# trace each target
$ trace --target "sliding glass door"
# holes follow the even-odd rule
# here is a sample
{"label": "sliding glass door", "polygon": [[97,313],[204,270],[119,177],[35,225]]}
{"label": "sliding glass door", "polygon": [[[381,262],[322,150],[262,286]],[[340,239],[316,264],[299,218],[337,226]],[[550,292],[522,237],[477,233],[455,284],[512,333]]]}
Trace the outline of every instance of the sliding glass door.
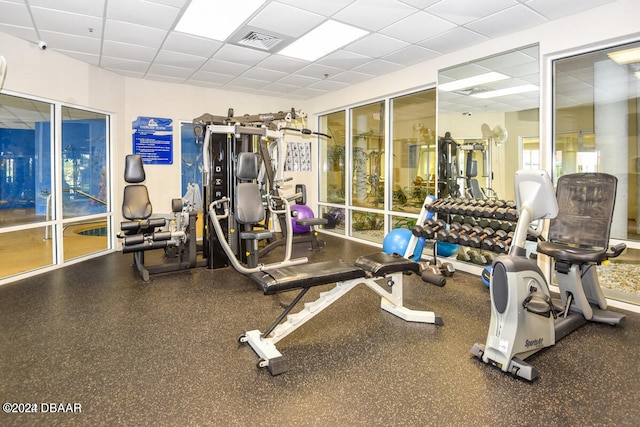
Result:
{"label": "sliding glass door", "polygon": [[63,264],[67,261],[110,250],[113,246],[110,236],[111,209],[109,199],[109,115],[11,95],[0,94],[0,283],[6,283],[22,275]]}

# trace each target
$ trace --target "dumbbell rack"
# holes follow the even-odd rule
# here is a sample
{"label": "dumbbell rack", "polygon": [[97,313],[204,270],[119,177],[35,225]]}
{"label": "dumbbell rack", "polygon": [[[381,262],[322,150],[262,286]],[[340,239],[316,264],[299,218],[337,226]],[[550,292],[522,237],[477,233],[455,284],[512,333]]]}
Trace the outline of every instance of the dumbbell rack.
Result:
{"label": "dumbbell rack", "polygon": [[418,224],[411,230],[414,235],[435,242],[446,242],[460,245],[455,260],[470,264],[477,265],[482,267],[491,264],[495,256],[508,252],[518,216],[516,205],[514,201],[459,198],[437,199],[428,205],[428,210],[436,215],[432,218],[425,220],[422,225]]}

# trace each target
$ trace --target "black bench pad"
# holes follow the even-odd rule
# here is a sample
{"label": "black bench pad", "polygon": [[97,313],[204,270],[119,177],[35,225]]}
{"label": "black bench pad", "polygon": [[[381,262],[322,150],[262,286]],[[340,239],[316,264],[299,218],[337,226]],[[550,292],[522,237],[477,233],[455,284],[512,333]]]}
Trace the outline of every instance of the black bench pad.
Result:
{"label": "black bench pad", "polygon": [[301,226],[309,226],[322,225],[326,225],[328,224],[328,220],[324,218],[308,218],[306,219],[300,219],[296,220],[296,223]]}
{"label": "black bench pad", "polygon": [[380,278],[387,274],[399,272],[419,272],[420,267],[418,263],[402,257],[379,252],[372,254],[361,256],[356,260],[355,265],[351,265],[343,261],[329,261],[291,266],[269,271],[252,273],[250,277],[266,295],[288,290],[305,288],[365,277],[369,274]]}
{"label": "black bench pad", "polygon": [[316,263],[304,264],[286,267],[275,270],[253,273],[250,277],[266,295],[273,294],[283,291],[304,288],[364,277],[366,275],[365,271],[359,268],[340,260],[341,261],[328,261]]}
{"label": "black bench pad", "polygon": [[420,272],[420,265],[416,262],[410,260],[396,255],[392,255],[382,252],[367,255],[361,256],[355,261],[355,266],[359,267],[375,276],[381,277],[391,273],[402,272]]}

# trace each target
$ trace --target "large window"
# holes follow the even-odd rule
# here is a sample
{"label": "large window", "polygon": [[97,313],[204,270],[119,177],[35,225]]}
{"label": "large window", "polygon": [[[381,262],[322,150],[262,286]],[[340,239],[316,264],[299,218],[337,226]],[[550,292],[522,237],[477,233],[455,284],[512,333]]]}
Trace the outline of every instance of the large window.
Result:
{"label": "large window", "polygon": [[640,186],[640,140],[638,134],[640,123],[640,42],[600,50],[553,61],[554,85],[554,127],[555,179],[565,174],[585,172],[606,172],[614,175],[619,179],[611,238],[626,241],[628,249],[621,257],[613,260],[612,264],[600,266],[600,282],[606,289],[607,297],[640,304],[640,270],[637,263],[640,258],[639,190]]}
{"label": "large window", "polygon": [[391,104],[393,141],[392,146],[392,211],[419,213],[421,209],[427,194],[435,195],[437,160],[436,162],[435,113],[436,91],[432,89],[392,99]]}
{"label": "large window", "polygon": [[400,227],[409,228],[415,223],[426,195],[434,192],[436,168],[435,131],[435,89],[430,89],[327,114],[319,117],[319,129],[333,138],[320,141],[319,202],[320,212],[329,222],[325,230],[364,240],[380,243],[391,229]]}
{"label": "large window", "polygon": [[344,235],[345,229],[345,211],[344,207],[346,196],[346,136],[347,132],[346,123],[346,112],[342,110],[319,117],[319,131],[332,138],[319,138],[319,152],[320,166],[318,178],[319,188],[319,201],[325,205],[320,206],[321,215],[329,220],[325,228]]}
{"label": "large window", "polygon": [[105,251],[112,248],[110,233],[111,211],[109,197],[109,115],[37,100],[2,94],[0,100],[0,252],[9,255],[0,257],[0,282],[9,281],[11,277],[48,267],[62,264],[66,261]]}

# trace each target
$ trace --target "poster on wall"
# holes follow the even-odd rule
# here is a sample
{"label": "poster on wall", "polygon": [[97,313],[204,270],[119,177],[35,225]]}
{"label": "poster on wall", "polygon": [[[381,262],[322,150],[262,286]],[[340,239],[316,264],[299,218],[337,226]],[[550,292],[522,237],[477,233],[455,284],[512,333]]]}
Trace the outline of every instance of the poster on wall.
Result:
{"label": "poster on wall", "polygon": [[140,154],[145,164],[168,165],[173,164],[173,138],[172,119],[167,118],[147,117],[140,116],[132,122],[133,138],[133,154]]}
{"label": "poster on wall", "polygon": [[285,171],[306,172],[311,172],[311,143],[307,142],[289,142],[287,146],[287,153],[285,167]]}

